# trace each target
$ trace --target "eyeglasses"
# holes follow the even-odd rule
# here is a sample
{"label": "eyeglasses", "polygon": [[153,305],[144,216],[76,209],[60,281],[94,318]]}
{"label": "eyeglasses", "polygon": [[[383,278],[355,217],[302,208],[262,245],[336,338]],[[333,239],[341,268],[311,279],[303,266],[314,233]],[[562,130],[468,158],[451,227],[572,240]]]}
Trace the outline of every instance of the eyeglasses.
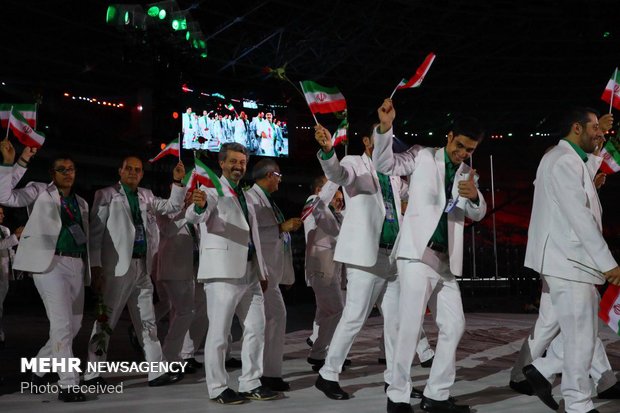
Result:
{"label": "eyeglasses", "polygon": [[59,168],[55,168],[54,171],[61,174],[70,174],[75,173],[76,169],[72,167],[71,168],[57,167]]}
{"label": "eyeglasses", "polygon": [[283,175],[280,172],[274,171],[272,173],[281,180]]}

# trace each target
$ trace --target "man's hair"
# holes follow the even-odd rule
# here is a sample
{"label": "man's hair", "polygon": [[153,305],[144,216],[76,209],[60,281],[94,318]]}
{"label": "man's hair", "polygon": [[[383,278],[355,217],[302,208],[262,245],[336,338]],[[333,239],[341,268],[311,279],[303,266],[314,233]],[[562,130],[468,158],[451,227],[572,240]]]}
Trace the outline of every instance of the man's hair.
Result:
{"label": "man's hair", "polygon": [[119,168],[122,168],[126,161],[130,158],[134,158],[139,160],[142,164],[144,167],[144,162],[142,158],[139,156],[135,154],[130,154],[128,155],[123,157],[120,163]]}
{"label": "man's hair", "polygon": [[255,165],[252,172],[252,176],[255,181],[262,178],[266,177],[268,173],[273,172],[279,170],[279,168],[277,164],[274,160],[270,159],[263,159],[258,162]]}
{"label": "man's hair", "polygon": [[321,175],[315,177],[312,182],[310,188],[313,194],[314,193],[315,193],[317,189],[318,188],[322,186],[327,179],[325,175]]}
{"label": "man's hair", "polygon": [[74,165],[75,168],[75,162],[71,156],[67,154],[60,154],[53,159],[50,164],[49,171],[52,176],[55,172],[55,168],[57,161],[66,160],[67,160],[71,161]]}
{"label": "man's hair", "polygon": [[452,130],[453,136],[463,135],[475,141],[480,142],[484,139],[485,135],[485,130],[483,126],[479,120],[475,118],[471,117],[464,117],[455,121],[453,125]]}
{"label": "man's hair", "polygon": [[593,114],[598,118],[600,115],[598,111],[592,108],[586,107],[574,107],[569,110],[565,115],[562,120],[560,124],[559,132],[561,137],[567,136],[570,132],[574,123],[578,123],[584,127],[590,120],[588,115]]}
{"label": "man's hair", "polygon": [[230,143],[225,143],[221,146],[220,151],[218,154],[218,161],[222,162],[226,160],[228,151],[238,152],[242,153],[246,155],[246,159],[249,159],[249,153],[246,147],[240,143],[232,142],[228,142]]}

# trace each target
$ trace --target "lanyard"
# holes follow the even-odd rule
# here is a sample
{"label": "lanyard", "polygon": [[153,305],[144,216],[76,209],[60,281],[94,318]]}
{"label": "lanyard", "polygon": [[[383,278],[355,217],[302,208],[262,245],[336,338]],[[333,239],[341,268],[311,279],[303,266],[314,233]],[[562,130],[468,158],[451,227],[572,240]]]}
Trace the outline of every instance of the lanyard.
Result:
{"label": "lanyard", "polygon": [[64,208],[67,214],[72,222],[76,222],[75,217],[70,208],[64,198],[61,197],[61,204]]}

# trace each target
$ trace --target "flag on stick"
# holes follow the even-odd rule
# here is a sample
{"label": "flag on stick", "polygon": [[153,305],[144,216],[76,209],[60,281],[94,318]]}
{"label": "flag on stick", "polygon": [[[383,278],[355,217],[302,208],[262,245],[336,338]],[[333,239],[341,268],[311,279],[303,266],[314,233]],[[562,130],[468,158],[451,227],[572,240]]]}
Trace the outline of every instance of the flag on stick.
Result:
{"label": "flag on stick", "polygon": [[21,114],[28,124],[33,128],[36,126],[36,104],[0,104],[0,123],[3,129],[8,127],[10,114],[12,108]]}
{"label": "flag on stick", "polygon": [[424,61],[418,68],[413,76],[409,80],[403,79],[396,87],[390,96],[391,99],[395,92],[400,89],[415,88],[421,86],[422,82],[429,70],[431,65],[435,59],[436,55],[433,53],[429,53],[426,57]]}
{"label": "flag on stick", "polygon": [[619,335],[620,311],[620,287],[610,284],[604,294],[600,301],[599,318],[609,326],[615,333]]}
{"label": "flag on stick", "polygon": [[346,144],[347,142],[347,135],[348,123],[346,119],[345,118],[338,127],[332,138],[332,146],[336,146],[342,143]]}
{"label": "flag on stick", "polygon": [[607,84],[603,93],[601,97],[602,100],[610,104],[609,113],[611,113],[612,106],[620,111],[620,73],[618,72],[618,68],[616,68],[610,79]]}
{"label": "flag on stick", "polygon": [[29,124],[25,118],[14,108],[9,115],[8,125],[13,132],[16,138],[23,144],[29,147],[40,148],[43,144],[45,140],[45,136],[40,132],[35,131]]}
{"label": "flag on stick", "polygon": [[234,111],[235,110],[234,106],[230,103],[228,104],[227,105],[226,103],[225,108],[230,111]]}
{"label": "flag on stick", "polygon": [[167,145],[165,147],[160,153],[153,158],[149,159],[149,163],[153,163],[164,157],[164,156],[171,155],[178,157],[180,156],[180,150],[179,139],[177,138],[172,141]]}
{"label": "flag on stick", "polygon": [[315,82],[307,80],[300,83],[304,96],[313,115],[317,113],[329,113],[338,112],[346,110],[346,100],[340,91],[334,87],[328,87],[322,86]]}
{"label": "flag on stick", "polygon": [[600,155],[603,159],[603,161],[600,168],[602,172],[609,175],[620,171],[620,141],[616,138],[611,138],[605,145],[601,151]]}
{"label": "flag on stick", "polygon": [[311,215],[313,211],[321,200],[318,196],[313,196],[315,197],[310,197],[306,202],[302,210],[301,216],[301,220],[304,221]]}
{"label": "flag on stick", "polygon": [[[197,184],[203,185],[209,188],[215,188],[219,196],[225,196],[222,187],[221,183],[217,174],[196,157],[195,158],[195,166],[191,171],[192,173],[189,179],[189,184],[190,188],[195,188]],[[187,180],[185,183],[187,186]]]}

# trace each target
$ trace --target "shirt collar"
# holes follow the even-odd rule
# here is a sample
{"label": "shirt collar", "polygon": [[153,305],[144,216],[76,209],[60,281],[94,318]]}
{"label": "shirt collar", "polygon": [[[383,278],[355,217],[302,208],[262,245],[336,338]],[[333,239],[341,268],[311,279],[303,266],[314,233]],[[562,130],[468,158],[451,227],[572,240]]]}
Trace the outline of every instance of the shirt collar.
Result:
{"label": "shirt collar", "polygon": [[572,142],[566,139],[564,139],[575,151],[577,153],[584,163],[586,163],[588,161],[588,157],[584,150],[580,147]]}
{"label": "shirt collar", "polygon": [[267,198],[271,198],[271,194],[266,190],[264,188],[257,184],[257,185],[263,192],[267,197]]}
{"label": "shirt collar", "polygon": [[447,168],[450,170],[456,170],[457,168],[457,166],[452,162],[447,153],[447,151],[445,147],[444,148],[444,159],[446,167]]}

